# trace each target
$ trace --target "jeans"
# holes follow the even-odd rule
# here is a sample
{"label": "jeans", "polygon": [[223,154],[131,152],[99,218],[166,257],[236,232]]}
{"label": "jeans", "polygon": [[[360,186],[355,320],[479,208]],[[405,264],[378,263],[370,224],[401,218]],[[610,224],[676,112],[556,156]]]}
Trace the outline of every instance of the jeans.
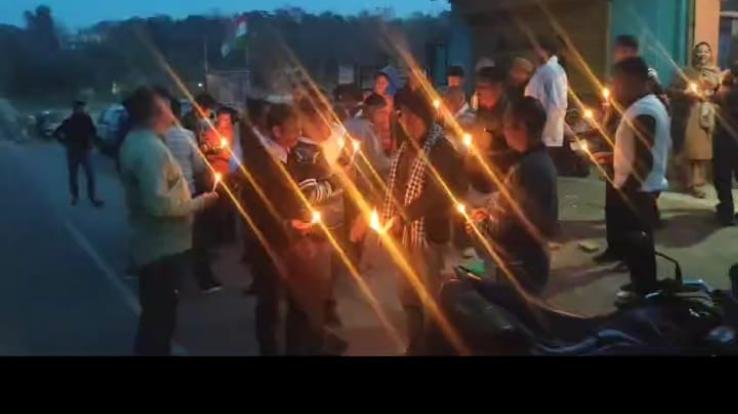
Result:
{"label": "jeans", "polygon": [[72,197],[76,199],[79,195],[78,174],[79,166],[82,165],[87,181],[87,194],[90,200],[96,200],[95,183],[95,177],[91,159],[91,151],[89,150],[67,149],[67,161],[69,180],[69,186]]}
{"label": "jeans", "polygon": [[[430,332],[438,328],[434,321],[434,316],[430,315],[428,304],[423,301],[415,286],[404,272],[400,272],[398,279],[398,290],[401,304],[405,312],[409,343],[408,348],[408,354],[413,355],[423,354],[427,352],[426,340]],[[438,299],[442,282],[441,278],[444,265],[444,260],[446,245],[428,242],[427,247],[406,248],[406,255],[410,265],[418,279],[419,283],[428,295],[430,301],[434,301]]]}
{"label": "jeans", "polygon": [[634,191],[620,193],[614,200],[614,225],[620,229],[619,233],[624,236],[620,244],[627,265],[630,271],[631,283],[636,293],[647,293],[652,291],[656,286],[657,279],[656,274],[655,245],[653,231],[658,215],[658,210],[656,201],[659,194]]}
{"label": "jeans", "polygon": [[142,307],[134,349],[134,354],[142,356],[167,356],[171,354],[171,342],[176,325],[177,299],[177,288],[184,266],[185,254],[180,254],[163,258],[139,268],[139,300]]}
{"label": "jeans", "polygon": [[738,141],[726,131],[722,131],[715,136],[714,147],[713,167],[714,171],[714,184],[717,194],[719,202],[716,207],[718,218],[725,221],[732,221],[735,214],[732,191],[733,177],[738,178]]}
{"label": "jeans", "polygon": [[207,289],[217,285],[211,266],[210,255],[210,247],[212,244],[212,240],[209,223],[205,211],[195,214],[193,227],[192,260],[193,275],[201,290]]}
{"label": "jeans", "polygon": [[281,274],[271,258],[260,245],[254,253],[252,261],[252,271],[257,299],[255,314],[256,320],[256,333],[261,355],[274,355],[278,354],[277,329],[279,321],[279,305],[283,290],[287,299],[288,309],[285,323],[286,351],[287,355],[312,355],[320,353],[323,345],[326,304],[330,297],[331,289],[330,267],[331,252],[330,245],[323,241],[317,241],[303,237],[292,244],[282,256],[285,264],[286,274]]}

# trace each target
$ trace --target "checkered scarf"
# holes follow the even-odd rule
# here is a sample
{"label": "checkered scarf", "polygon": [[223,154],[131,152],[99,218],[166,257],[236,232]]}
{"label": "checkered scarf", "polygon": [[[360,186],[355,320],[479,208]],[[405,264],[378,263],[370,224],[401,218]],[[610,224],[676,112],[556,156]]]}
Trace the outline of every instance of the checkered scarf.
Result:
{"label": "checkered scarf", "polygon": [[[428,136],[422,147],[413,160],[408,160],[411,164],[403,200],[403,206],[407,206],[421,196],[427,179],[426,171],[431,150],[440,140],[444,139],[444,129],[435,123],[430,129]],[[395,157],[392,162],[388,184],[388,190],[383,207],[383,221],[386,222],[398,213],[394,198],[396,186],[404,183],[396,183],[398,166],[408,150],[409,141],[405,141],[399,148]],[[404,225],[402,231],[402,245],[408,247],[417,247],[426,245],[425,228],[425,218],[420,218]]]}

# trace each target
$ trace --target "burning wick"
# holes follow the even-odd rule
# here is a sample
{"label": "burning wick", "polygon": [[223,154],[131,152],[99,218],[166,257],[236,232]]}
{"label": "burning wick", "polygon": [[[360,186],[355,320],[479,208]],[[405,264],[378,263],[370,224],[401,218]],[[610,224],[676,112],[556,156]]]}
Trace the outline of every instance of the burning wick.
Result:
{"label": "burning wick", "polygon": [[462,137],[462,143],[466,148],[470,148],[471,147],[473,142],[472,135],[469,133],[464,133]]}
{"label": "burning wick", "polygon": [[361,143],[357,140],[352,140],[352,147],[354,152],[357,153],[359,152],[361,147]]}
{"label": "burning wick", "polygon": [[593,111],[590,109],[588,108],[584,110],[583,115],[584,118],[589,120],[593,119],[594,115]]}
{"label": "burning wick", "polygon": [[457,211],[461,214],[464,215],[466,215],[466,206],[462,203],[458,203],[456,206]]}
{"label": "burning wick", "polygon": [[699,93],[699,89],[697,84],[694,82],[690,82],[689,87],[692,92],[696,94]]}
{"label": "burning wick", "polygon": [[370,217],[370,228],[378,233],[382,232],[382,228],[377,210],[375,209],[376,210],[372,210]]}
{"label": "burning wick", "polygon": [[313,211],[312,214],[311,220],[311,224],[315,225],[316,224],[320,223],[322,219],[322,216],[320,212],[318,211]]}
{"label": "burning wick", "polygon": [[211,192],[214,192],[221,181],[222,179],[222,174],[216,172],[214,178],[215,176],[214,184]]}
{"label": "burning wick", "polygon": [[437,98],[433,100],[432,104],[434,108],[434,109],[438,110],[440,108],[441,104],[441,103],[440,99]]}
{"label": "burning wick", "polygon": [[589,152],[589,146],[587,141],[583,140],[581,140],[580,143],[580,148],[585,152]]}
{"label": "burning wick", "polygon": [[221,138],[220,143],[220,148],[223,149],[227,148],[228,146],[228,142],[225,138]]}
{"label": "burning wick", "polygon": [[605,88],[602,89],[602,95],[605,100],[608,100],[610,97],[611,93],[609,89],[605,87]]}

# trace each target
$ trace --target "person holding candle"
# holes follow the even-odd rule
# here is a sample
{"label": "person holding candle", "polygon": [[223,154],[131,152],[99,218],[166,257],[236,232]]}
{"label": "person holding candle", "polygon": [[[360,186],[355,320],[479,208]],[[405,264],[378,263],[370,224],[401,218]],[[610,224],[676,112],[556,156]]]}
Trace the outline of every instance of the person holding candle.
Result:
{"label": "person holding candle", "polygon": [[705,198],[706,194],[701,188],[705,183],[707,178],[707,169],[713,157],[713,137],[716,120],[716,106],[711,100],[721,83],[721,71],[713,62],[713,55],[711,46],[705,42],[701,42],[693,48],[691,66],[684,70],[684,76],[676,76],[674,84],[671,90],[675,103],[672,129],[674,133],[675,149],[680,152],[684,171],[684,186],[687,193],[697,198]]}
{"label": "person holding candle", "polygon": [[192,246],[192,222],[194,214],[211,206],[219,199],[216,193],[206,193],[193,198],[181,168],[162,138],[172,126],[174,119],[166,98],[150,88],[138,88],[126,102],[126,109],[134,125],[122,145],[120,155],[121,173],[132,232],[131,244],[133,258],[139,278],[139,297],[142,310],[140,317],[134,352],[138,355],[169,355],[171,351],[171,340],[176,324],[176,313],[178,278],[182,275],[184,255]]}
{"label": "person holding candle", "polygon": [[[615,224],[621,229],[624,239],[621,243],[625,260],[631,274],[631,283],[620,290],[619,298],[627,298],[634,295],[643,295],[653,291],[657,286],[653,231],[658,217],[656,200],[661,191],[667,190],[666,167],[672,143],[669,117],[664,105],[653,93],[649,84],[648,66],[642,58],[634,57],[619,62],[613,69],[613,96],[619,106],[625,109],[616,132],[613,160],[614,169],[613,184],[618,193],[614,206],[616,215]],[[633,244],[632,235],[642,235],[644,241]]]}
{"label": "person holding candle", "polygon": [[543,140],[549,150],[556,165],[562,164],[565,152],[564,147],[565,118],[568,105],[568,80],[566,72],[560,63],[555,42],[542,36],[535,45],[534,52],[541,63],[526,87],[524,94],[538,99],[546,110],[547,117],[546,126],[543,132]]}
{"label": "person holding candle", "polygon": [[[557,171],[542,139],[546,123],[546,112],[538,99],[525,97],[512,104],[504,118],[504,137],[510,148],[519,155],[505,180],[505,185],[509,192],[509,198],[500,196],[491,200],[488,206],[471,212],[467,227],[469,235],[476,235],[471,226],[475,226],[494,241],[493,245],[517,280],[527,291],[539,294],[547,284],[550,267],[548,242],[559,230],[558,213]],[[505,282],[507,275],[498,266],[498,280]]]}
{"label": "person holding candle", "polygon": [[[364,100],[363,109],[361,116],[348,120],[345,124],[349,136],[360,144],[359,149],[361,153],[355,156],[352,173],[352,178],[357,188],[370,204],[375,205],[381,203],[383,196],[383,185],[391,164],[391,159],[383,151],[379,132],[384,124],[388,119],[388,107],[383,97],[377,94],[371,94]],[[345,193],[344,202],[346,210],[346,221],[349,241],[348,246],[351,258],[357,267],[361,260],[363,245],[367,229],[366,219],[360,216],[360,209],[351,198],[349,194]]]}
{"label": "person holding candle", "polygon": [[[399,148],[390,170],[387,195],[384,201],[383,223],[393,223],[391,235],[397,238],[423,287],[432,298],[436,298],[440,288],[445,250],[450,239],[450,216],[453,210],[451,200],[435,173],[452,189],[458,188],[455,182],[459,175],[460,161],[445,135],[443,128],[435,122],[436,112],[426,97],[419,93],[406,92],[397,95],[397,106],[400,124],[408,138]],[[432,325],[425,303],[409,281],[406,274],[399,275],[399,295],[406,317],[409,343],[408,354],[417,355],[426,352],[425,339]]]}
{"label": "person holding candle", "polygon": [[[612,160],[608,158],[603,168],[608,174],[610,179],[606,181],[605,218],[607,248],[594,257],[594,262],[600,264],[615,262],[621,262],[615,267],[615,271],[626,271],[627,267],[623,261],[624,257],[623,248],[619,245],[624,238],[621,227],[616,222],[619,208],[618,197],[618,192],[612,184],[612,173],[613,169]],[[620,112],[624,108],[617,108],[611,104],[612,92],[608,86],[601,91],[601,97],[603,101],[603,119],[601,123],[609,139],[614,142],[616,138],[616,131],[620,122]],[[619,35],[615,40],[612,59],[615,64],[627,59],[640,56],[640,51],[638,39],[631,35]],[[648,73],[649,79],[649,88],[662,102],[668,110],[670,102],[664,89],[661,85],[656,71],[649,67]]]}
{"label": "person holding candle", "polygon": [[[500,178],[504,177],[514,159],[514,154],[508,147],[503,135],[503,119],[509,104],[505,92],[506,73],[498,67],[485,67],[478,71],[475,84],[478,107],[475,113],[475,119],[469,131],[471,135],[475,149],[484,157],[485,161],[494,166]],[[495,190],[493,182],[477,158],[469,156],[466,160],[466,171],[472,188],[477,192],[483,194],[489,194]]]}
{"label": "person holding candle", "polygon": [[[309,217],[314,231],[295,241],[297,243],[291,263],[301,278],[314,280],[313,286],[325,286],[321,289],[314,289],[316,300],[322,300],[326,303],[318,318],[328,324],[340,325],[340,320],[336,308],[337,304],[333,294],[335,283],[341,268],[339,255],[334,255],[332,247],[323,233],[319,230],[323,225],[339,240],[343,240],[345,213],[343,191],[340,186],[340,182],[334,173],[334,168],[341,168],[338,164],[331,165],[325,154],[335,153],[331,139],[335,139],[335,130],[324,116],[331,111],[323,97],[316,95],[299,102],[298,109],[301,117],[302,135],[288,158],[288,169],[310,205],[303,208],[305,218]],[[345,144],[342,152],[354,151]],[[326,336],[330,335],[332,340],[338,337],[326,331]],[[342,155],[342,164],[348,160]]]}
{"label": "person holding candle", "polygon": [[[194,197],[201,193],[197,191],[195,177],[207,173],[208,167],[195,146],[194,133],[182,127],[179,123],[175,122],[165,134],[163,138],[165,144],[177,161],[187,182],[189,190]],[[223,287],[216,279],[211,271],[207,257],[207,251],[202,251],[200,244],[203,238],[199,232],[203,231],[201,223],[202,213],[194,214],[192,250],[193,273],[199,288],[204,293],[212,293]],[[155,88],[156,92],[169,101],[173,116],[178,119],[180,115],[180,105],[178,100],[171,96],[168,90],[161,88]]]}

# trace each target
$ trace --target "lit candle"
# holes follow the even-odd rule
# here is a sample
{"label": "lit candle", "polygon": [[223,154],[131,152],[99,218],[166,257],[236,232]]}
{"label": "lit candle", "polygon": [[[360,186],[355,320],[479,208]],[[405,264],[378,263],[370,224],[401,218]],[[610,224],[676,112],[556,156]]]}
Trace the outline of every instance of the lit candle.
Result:
{"label": "lit candle", "polygon": [[382,233],[384,229],[382,227],[380,220],[379,215],[376,209],[374,209],[371,213],[370,218],[370,222],[369,224],[371,229],[376,232],[381,234]]}
{"label": "lit candle", "polygon": [[342,136],[338,138],[338,140],[337,144],[340,150],[341,150],[345,147],[346,143],[346,140],[344,136]]}
{"label": "lit candle", "polygon": [[357,140],[352,140],[352,146],[354,153],[358,153],[360,150],[361,146],[361,142]]}
{"label": "lit candle", "polygon": [[594,117],[594,114],[592,110],[588,108],[586,108],[583,113],[584,118],[590,120]]}
{"label": "lit candle", "polygon": [[212,192],[214,192],[221,181],[222,179],[222,174],[217,172],[216,172],[214,176],[215,177],[214,184],[212,190]]}
{"label": "lit candle", "polygon": [[690,82],[689,87],[692,92],[696,94],[699,93],[699,89],[697,83],[693,82]]}
{"label": "lit candle", "polygon": [[611,93],[609,89],[609,88],[606,87],[602,89],[602,96],[605,100],[609,100]]}
{"label": "lit candle", "polygon": [[580,144],[580,148],[585,152],[589,152],[589,147],[588,142],[584,140],[580,140],[579,142]]}
{"label": "lit candle", "polygon": [[228,142],[226,138],[221,138],[220,141],[220,148],[223,149],[227,148],[228,146]]}
{"label": "lit candle", "polygon": [[318,211],[313,211],[312,214],[311,220],[311,224],[315,225],[316,224],[320,223],[322,219],[322,216],[320,212]]}
{"label": "lit candle", "polygon": [[458,203],[456,206],[457,211],[461,214],[464,215],[466,215],[466,206],[462,203]]}
{"label": "lit candle", "polygon": [[473,140],[472,135],[469,133],[464,133],[462,137],[462,143],[466,148],[470,148],[472,146]]}
{"label": "lit candle", "polygon": [[437,99],[434,99],[432,103],[433,107],[437,110],[440,109],[441,103],[440,99],[436,98]]}

